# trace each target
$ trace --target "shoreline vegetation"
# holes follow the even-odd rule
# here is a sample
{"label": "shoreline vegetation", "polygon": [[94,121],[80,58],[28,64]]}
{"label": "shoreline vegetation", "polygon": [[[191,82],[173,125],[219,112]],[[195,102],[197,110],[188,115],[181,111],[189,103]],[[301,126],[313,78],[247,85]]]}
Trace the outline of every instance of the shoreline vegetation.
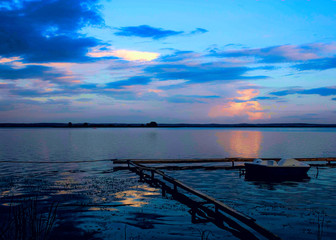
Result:
{"label": "shoreline vegetation", "polygon": [[144,124],[138,123],[81,123],[74,123],[71,122],[67,123],[0,123],[0,128],[13,128],[11,127],[20,128],[145,128],[149,127],[172,128],[286,128],[290,127],[301,128],[335,128],[336,124],[321,124],[299,123],[274,123],[252,124],[247,123],[229,124],[216,124],[212,123],[208,124],[197,124],[179,123],[175,124],[161,123],[152,122]]}

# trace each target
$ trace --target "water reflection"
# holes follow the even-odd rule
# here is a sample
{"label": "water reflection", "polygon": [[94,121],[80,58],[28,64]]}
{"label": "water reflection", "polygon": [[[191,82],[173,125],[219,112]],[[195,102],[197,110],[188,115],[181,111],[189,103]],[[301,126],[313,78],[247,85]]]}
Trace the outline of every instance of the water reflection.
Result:
{"label": "water reflection", "polygon": [[231,157],[240,157],[255,158],[259,157],[260,152],[261,148],[261,145],[263,138],[262,132],[258,131],[223,131],[219,132],[216,132],[217,142],[228,152]]}
{"label": "water reflection", "polygon": [[148,198],[148,196],[153,196],[160,195],[159,190],[155,188],[151,188],[151,187],[144,185],[140,185],[142,186],[136,186],[136,190],[127,190],[115,193],[114,195],[117,199],[121,199],[118,201],[126,205],[132,205],[132,207],[141,207],[149,203]]}
{"label": "water reflection", "polygon": [[272,191],[277,190],[280,188],[286,187],[290,187],[297,188],[300,184],[301,183],[306,183],[310,181],[310,178],[305,178],[307,179],[303,179],[295,181],[248,181],[250,182],[259,189],[271,190]]}

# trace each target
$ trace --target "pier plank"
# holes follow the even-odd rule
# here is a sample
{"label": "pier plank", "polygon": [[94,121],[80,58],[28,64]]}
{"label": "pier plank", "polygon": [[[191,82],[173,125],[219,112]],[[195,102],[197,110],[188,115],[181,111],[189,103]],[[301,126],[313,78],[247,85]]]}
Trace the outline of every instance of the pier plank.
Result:
{"label": "pier plank", "polygon": [[[177,187],[178,187],[206,201],[206,202],[215,206],[215,215],[220,210],[231,216],[260,234],[268,239],[275,240],[280,240],[281,238],[256,223],[256,220],[244,214],[237,211],[212,197],[209,196],[183,183],[178,180],[171,177],[167,175],[163,172],[155,168],[151,167],[147,167],[135,162],[128,160],[128,166],[132,165],[136,169],[135,172],[140,172],[140,176],[142,179],[144,178],[143,171],[150,171],[151,175],[147,175],[149,180],[149,181],[153,181],[155,173],[162,176],[163,180],[173,184],[173,188],[175,193],[177,193]],[[160,180],[156,180],[156,182],[160,182]]]}
{"label": "pier plank", "polygon": [[[145,163],[149,164],[153,164],[174,163],[200,163],[221,162],[251,162],[256,158],[206,158],[204,159],[118,159],[112,160],[114,164],[125,164],[129,161],[131,161],[134,163],[141,164]],[[320,161],[328,161],[326,162],[336,161],[336,157],[329,157],[325,158],[294,158],[300,161],[313,161],[311,162]],[[262,158],[260,159],[267,160],[279,160],[282,158]]]}

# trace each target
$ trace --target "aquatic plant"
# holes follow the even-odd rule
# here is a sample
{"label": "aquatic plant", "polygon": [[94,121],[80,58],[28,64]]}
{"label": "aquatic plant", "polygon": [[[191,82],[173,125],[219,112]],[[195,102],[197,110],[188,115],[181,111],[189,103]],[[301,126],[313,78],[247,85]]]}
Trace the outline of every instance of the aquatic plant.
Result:
{"label": "aquatic plant", "polygon": [[202,240],[209,240],[209,236],[214,234],[209,230],[202,230],[204,231],[199,230],[200,235],[201,239]]}
{"label": "aquatic plant", "polygon": [[0,228],[0,239],[27,240],[25,239],[34,240],[47,240],[49,237],[53,227],[56,220],[56,214],[58,206],[58,203],[54,203],[49,207],[47,212],[45,213],[40,212],[40,208],[38,208],[36,199],[31,200],[25,200],[22,204],[15,206],[11,204],[8,214],[7,219]]}
{"label": "aquatic plant", "polygon": [[322,212],[317,212],[317,228],[318,226],[317,234],[317,238],[318,240],[322,240],[323,233],[324,227],[325,218],[326,214],[323,210]]}

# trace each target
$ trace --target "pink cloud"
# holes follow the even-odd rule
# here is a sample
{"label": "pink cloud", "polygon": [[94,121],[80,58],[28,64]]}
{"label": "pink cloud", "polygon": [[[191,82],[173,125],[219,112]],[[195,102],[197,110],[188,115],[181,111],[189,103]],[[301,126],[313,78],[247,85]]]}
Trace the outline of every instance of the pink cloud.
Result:
{"label": "pink cloud", "polygon": [[248,101],[259,94],[259,90],[251,89],[241,90],[236,92],[242,96],[231,98],[231,100],[240,100],[243,102],[231,101],[221,105],[217,105],[211,108],[208,115],[213,118],[222,117],[247,116],[249,120],[257,120],[270,118],[270,114],[264,112],[264,109],[258,101]]}
{"label": "pink cloud", "polygon": [[162,93],[163,91],[164,90],[154,89],[149,89],[148,92],[158,93]]}
{"label": "pink cloud", "polygon": [[1,58],[0,56],[0,63],[9,63],[14,62],[20,60],[22,60],[22,58],[18,57],[5,58]]}
{"label": "pink cloud", "polygon": [[299,47],[301,46],[289,45],[285,45],[273,48],[272,48],[268,54],[282,56],[290,60],[296,61],[303,60],[308,60],[317,59],[321,57],[318,54],[304,48]]}

